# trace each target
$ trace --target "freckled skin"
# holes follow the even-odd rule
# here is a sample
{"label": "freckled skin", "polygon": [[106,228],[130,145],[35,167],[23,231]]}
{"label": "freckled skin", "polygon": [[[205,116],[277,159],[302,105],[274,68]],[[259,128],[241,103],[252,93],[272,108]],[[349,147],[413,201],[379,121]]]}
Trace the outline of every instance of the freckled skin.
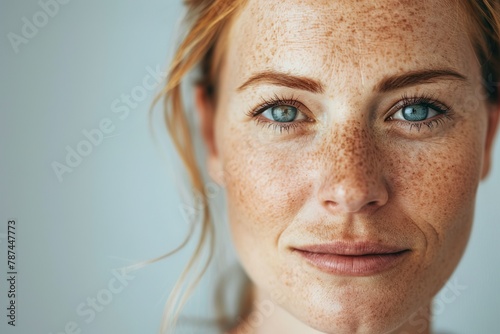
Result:
{"label": "freckled skin", "polygon": [[[426,307],[454,270],[467,244],[473,217],[475,196],[483,166],[487,120],[486,104],[478,100],[479,68],[460,18],[460,9],[453,1],[444,6],[442,1],[310,1],[288,0],[277,2],[250,0],[232,25],[220,80],[220,92],[214,126],[216,152],[208,158],[212,176],[224,171],[229,218],[233,239],[243,266],[255,285],[260,299],[272,298],[277,309],[262,326],[253,329],[252,333],[405,333],[425,333],[407,321],[412,314]],[[290,246],[354,239],[368,239],[411,249],[408,259],[393,270],[367,277],[343,277],[327,274],[314,269],[290,251]],[[292,95],[304,105],[313,121],[299,128],[281,133],[266,125],[259,124],[245,113],[276,94]],[[417,96],[428,95],[453,107],[453,116],[430,129],[425,125],[419,130],[401,122],[389,121],[387,111],[405,95]],[[374,87],[386,76],[413,70],[452,67],[469,78],[465,83],[447,81],[424,84],[382,94],[374,91]],[[255,86],[238,93],[237,88],[253,73],[270,69],[313,78],[325,85],[325,94],[316,94],[268,85]]]}

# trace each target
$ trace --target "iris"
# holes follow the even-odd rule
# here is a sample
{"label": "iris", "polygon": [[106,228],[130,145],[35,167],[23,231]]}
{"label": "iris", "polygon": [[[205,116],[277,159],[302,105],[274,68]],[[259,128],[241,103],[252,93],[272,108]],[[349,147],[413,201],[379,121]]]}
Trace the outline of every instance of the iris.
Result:
{"label": "iris", "polygon": [[296,108],[292,106],[277,106],[270,108],[271,115],[273,120],[279,122],[290,122],[294,121],[296,117],[298,112],[297,108]]}
{"label": "iris", "polygon": [[403,116],[404,119],[408,121],[422,121],[426,119],[427,119],[429,111],[429,107],[428,107],[424,105],[419,105],[415,104],[417,105],[411,105],[403,108],[402,112]]}

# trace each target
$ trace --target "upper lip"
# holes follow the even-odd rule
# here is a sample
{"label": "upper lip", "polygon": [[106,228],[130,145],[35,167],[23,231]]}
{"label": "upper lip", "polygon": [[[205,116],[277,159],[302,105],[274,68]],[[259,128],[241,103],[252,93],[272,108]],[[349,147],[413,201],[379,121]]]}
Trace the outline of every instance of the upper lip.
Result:
{"label": "upper lip", "polygon": [[392,254],[410,250],[405,247],[392,245],[388,245],[376,242],[366,241],[337,241],[328,243],[307,245],[303,246],[293,247],[294,250],[314,253],[333,254],[337,255],[354,256],[369,255]]}

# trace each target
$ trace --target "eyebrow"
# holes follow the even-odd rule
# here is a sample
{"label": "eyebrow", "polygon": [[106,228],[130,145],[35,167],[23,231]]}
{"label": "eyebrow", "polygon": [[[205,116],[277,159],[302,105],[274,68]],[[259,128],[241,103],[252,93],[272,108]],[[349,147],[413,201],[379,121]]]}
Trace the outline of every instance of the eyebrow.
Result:
{"label": "eyebrow", "polygon": [[420,70],[407,72],[403,74],[385,77],[380,83],[375,86],[374,90],[380,92],[386,92],[415,85],[429,83],[434,83],[440,80],[453,80],[466,81],[467,77],[451,69],[434,69],[430,70]]}
{"label": "eyebrow", "polygon": [[323,85],[319,81],[309,78],[301,76],[290,75],[290,74],[274,71],[267,71],[259,72],[253,75],[240,86],[237,89],[237,91],[241,91],[245,89],[250,86],[258,84],[268,84],[287,87],[294,89],[305,90],[314,93],[324,93],[325,90]]}
{"label": "eyebrow", "polygon": [[[386,77],[379,83],[375,86],[374,91],[382,92],[386,92],[420,84],[430,83],[434,83],[440,80],[453,80],[466,81],[467,77],[451,69],[432,69],[430,70],[419,70],[407,72],[403,74],[394,75]],[[240,86],[237,89],[237,91],[242,91],[250,86],[260,84],[268,84],[287,87],[294,89],[298,89],[308,91],[314,93],[324,93],[325,89],[321,82],[311,78],[300,76],[291,75],[286,73],[269,70],[260,72],[253,75]]]}

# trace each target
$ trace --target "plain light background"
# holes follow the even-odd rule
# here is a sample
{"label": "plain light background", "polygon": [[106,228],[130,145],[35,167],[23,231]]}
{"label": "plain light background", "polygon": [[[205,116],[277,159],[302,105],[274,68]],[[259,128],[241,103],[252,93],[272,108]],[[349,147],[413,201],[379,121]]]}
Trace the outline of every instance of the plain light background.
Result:
{"label": "plain light background", "polygon": [[[160,145],[155,144],[148,126],[148,110],[158,88],[147,90],[147,94],[123,119],[113,112],[112,102],[139,87],[150,69],[165,68],[173,47],[183,11],[180,0],[120,1],[73,0],[64,5],[15,53],[8,38],[10,32],[21,35],[25,17],[30,22],[42,9],[37,0],[13,1],[1,0],[0,5],[0,104],[1,108],[0,131],[0,332],[5,333],[64,333],[65,325],[74,321],[84,333],[157,333],[166,297],[192,250],[192,244],[177,255],[132,273],[133,278],[103,306],[91,321],[77,313],[78,306],[92,298],[105,297],[115,269],[158,256],[176,247],[189,229],[179,208],[184,204],[176,188],[182,178],[176,168],[175,155],[161,124],[161,117],[154,118]],[[497,333],[500,313],[500,266],[498,239],[500,235],[500,145],[496,145],[493,169],[487,181],[481,185],[478,196],[475,225],[466,255],[451,280],[456,288],[448,288],[438,299],[434,328],[449,333]],[[17,219],[17,321],[15,329],[6,324],[6,225],[9,218]],[[85,138],[81,131],[94,129],[107,117],[115,128],[60,182],[52,167],[54,161],[65,163],[67,145],[74,149]],[[211,281],[203,283],[186,310],[186,314],[210,314],[210,305],[205,296],[212,290]]]}

